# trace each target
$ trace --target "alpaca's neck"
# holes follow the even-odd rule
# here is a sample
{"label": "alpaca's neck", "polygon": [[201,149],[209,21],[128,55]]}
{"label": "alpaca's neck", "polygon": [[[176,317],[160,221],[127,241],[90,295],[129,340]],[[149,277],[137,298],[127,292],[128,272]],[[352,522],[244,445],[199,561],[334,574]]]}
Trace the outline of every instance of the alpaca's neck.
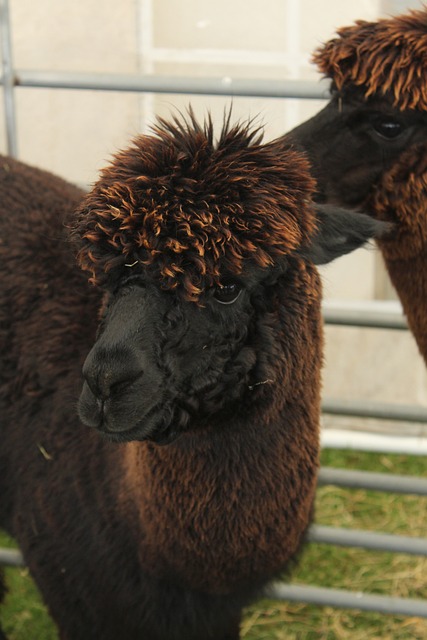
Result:
{"label": "alpaca's neck", "polygon": [[427,207],[426,199],[427,179],[425,146],[422,144],[409,149],[382,179],[373,193],[372,199],[367,208],[375,213],[375,217],[391,221],[395,226],[389,236],[382,239],[378,242],[392,282],[399,296],[411,330],[421,353],[427,363],[427,329],[425,320],[427,308]]}
{"label": "alpaca's neck", "polygon": [[281,416],[281,423],[267,424],[265,415],[254,415],[252,423],[233,427],[232,432],[204,433],[183,436],[176,443],[162,447],[141,443],[131,443],[124,450],[125,477],[122,492],[128,506],[132,500],[132,511],[139,537],[139,553],[142,569],[160,577],[179,581],[191,587],[220,593],[229,591],[246,582],[255,583],[282,569],[299,545],[310,518],[316,480],[318,449],[317,425],[318,413],[318,398],[310,397],[304,406],[289,406],[287,416]]}
{"label": "alpaca's neck", "polygon": [[381,181],[374,189],[367,203],[367,210],[372,211],[377,218],[390,221],[395,225],[389,236],[382,239],[378,242],[392,282],[399,296],[411,330],[416,340],[421,353],[427,363],[427,329],[426,325],[427,297],[427,206],[426,195],[427,189],[426,148],[424,142],[409,148],[382,177]]}
{"label": "alpaca's neck", "polygon": [[408,321],[409,327],[414,336],[421,354],[427,365],[427,250],[427,246],[409,257],[403,258],[395,257],[392,252],[389,245],[383,255],[390,278],[398,294]]}

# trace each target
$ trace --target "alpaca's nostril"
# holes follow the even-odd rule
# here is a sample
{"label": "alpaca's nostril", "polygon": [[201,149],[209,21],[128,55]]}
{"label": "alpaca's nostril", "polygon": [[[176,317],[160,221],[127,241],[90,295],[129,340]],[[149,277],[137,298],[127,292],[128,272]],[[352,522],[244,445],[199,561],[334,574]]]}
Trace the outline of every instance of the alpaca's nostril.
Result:
{"label": "alpaca's nostril", "polygon": [[104,404],[105,400],[110,398],[119,396],[123,393],[136,381],[144,375],[142,371],[135,372],[135,371],[120,372],[107,370],[98,372],[95,376],[85,372],[84,377],[90,390],[96,399],[100,404]]}
{"label": "alpaca's nostril", "polygon": [[99,386],[97,380],[93,377],[89,375],[84,371],[83,370],[83,375],[85,382],[91,393],[97,401],[102,402],[102,394]]}
{"label": "alpaca's nostril", "polygon": [[110,389],[110,396],[115,396],[119,395],[123,392],[132,384],[142,377],[144,372],[141,369],[139,372],[135,372],[129,373],[128,377],[122,380],[118,380],[118,381],[111,384]]}
{"label": "alpaca's nostril", "polygon": [[143,372],[140,360],[133,353],[128,350],[122,349],[115,349],[114,353],[108,352],[104,349],[100,349],[95,346],[89,354],[83,367],[83,376],[91,392],[96,399],[103,401],[113,396],[118,396],[137,380],[143,376]]}

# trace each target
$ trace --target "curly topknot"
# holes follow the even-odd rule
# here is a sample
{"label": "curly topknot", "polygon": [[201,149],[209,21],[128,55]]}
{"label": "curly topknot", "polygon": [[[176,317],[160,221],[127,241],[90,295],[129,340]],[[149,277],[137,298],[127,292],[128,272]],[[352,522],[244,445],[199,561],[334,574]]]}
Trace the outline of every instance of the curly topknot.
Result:
{"label": "curly topknot", "polygon": [[376,94],[392,96],[393,105],[401,110],[410,109],[427,110],[427,8],[399,16],[374,22],[358,20],[353,26],[341,28],[337,32],[339,37],[330,40],[315,52],[313,60],[324,75],[332,79],[337,89],[341,90],[349,85],[362,88],[366,98]]}
{"label": "curly topknot", "polygon": [[244,261],[249,260],[261,267],[271,265],[276,259],[307,243],[315,228],[315,220],[310,201],[314,185],[306,158],[279,141],[263,144],[260,129],[251,129],[250,124],[230,126],[230,116],[225,120],[218,142],[213,141],[213,127],[210,117],[201,127],[190,110],[189,118],[169,122],[159,119],[152,135],[137,137],[130,148],[117,154],[111,165],[102,171],[100,178],[82,204],[75,221],[73,237],[77,244],[79,265],[91,274],[91,281],[99,285],[108,284],[109,280],[140,270],[156,279],[164,289],[180,289],[187,300],[197,301],[205,288],[217,284],[225,274],[240,274]]}

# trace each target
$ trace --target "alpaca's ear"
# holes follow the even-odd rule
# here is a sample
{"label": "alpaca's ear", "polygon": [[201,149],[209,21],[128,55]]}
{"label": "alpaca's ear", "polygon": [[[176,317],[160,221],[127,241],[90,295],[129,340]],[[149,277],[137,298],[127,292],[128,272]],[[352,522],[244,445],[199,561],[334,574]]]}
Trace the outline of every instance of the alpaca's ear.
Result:
{"label": "alpaca's ear", "polygon": [[317,231],[312,239],[311,244],[302,251],[303,256],[317,264],[325,264],[360,247],[372,238],[378,238],[390,231],[392,225],[375,219],[365,214],[328,205],[315,205],[317,221]]}

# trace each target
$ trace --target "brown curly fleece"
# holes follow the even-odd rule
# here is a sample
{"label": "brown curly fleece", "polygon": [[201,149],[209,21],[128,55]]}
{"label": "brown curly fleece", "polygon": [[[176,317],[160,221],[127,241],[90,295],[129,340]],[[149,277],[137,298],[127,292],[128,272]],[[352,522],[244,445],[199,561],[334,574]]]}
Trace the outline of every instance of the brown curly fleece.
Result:
{"label": "brown curly fleece", "polygon": [[[278,141],[261,145],[262,136],[258,130],[252,130],[250,124],[230,127],[227,119],[217,142],[213,139],[213,127],[210,119],[201,127],[190,112],[188,122],[175,119],[170,123],[159,119],[153,135],[137,137],[131,148],[116,155],[112,164],[102,172],[99,181],[83,202],[74,233],[80,249],[78,255],[80,266],[91,274],[91,282],[108,285],[109,273],[137,272],[140,265],[147,273],[162,282],[165,289],[180,289],[187,300],[197,301],[202,291],[220,282],[221,274],[239,275],[247,260],[260,267],[268,267],[279,256],[284,255],[307,243],[315,227],[315,219],[309,200],[314,184],[308,172],[308,163],[304,157]],[[281,145],[281,154],[277,154],[277,145]]]}
{"label": "brown curly fleece", "polygon": [[313,60],[323,74],[332,79],[338,91],[348,84],[363,88],[365,99],[377,93],[381,95],[391,94],[394,106],[402,110],[407,109],[427,110],[427,84],[425,80],[427,73],[427,10],[410,11],[408,14],[372,22],[358,20],[354,25],[342,28],[337,31],[338,37],[330,40],[315,51]]}

